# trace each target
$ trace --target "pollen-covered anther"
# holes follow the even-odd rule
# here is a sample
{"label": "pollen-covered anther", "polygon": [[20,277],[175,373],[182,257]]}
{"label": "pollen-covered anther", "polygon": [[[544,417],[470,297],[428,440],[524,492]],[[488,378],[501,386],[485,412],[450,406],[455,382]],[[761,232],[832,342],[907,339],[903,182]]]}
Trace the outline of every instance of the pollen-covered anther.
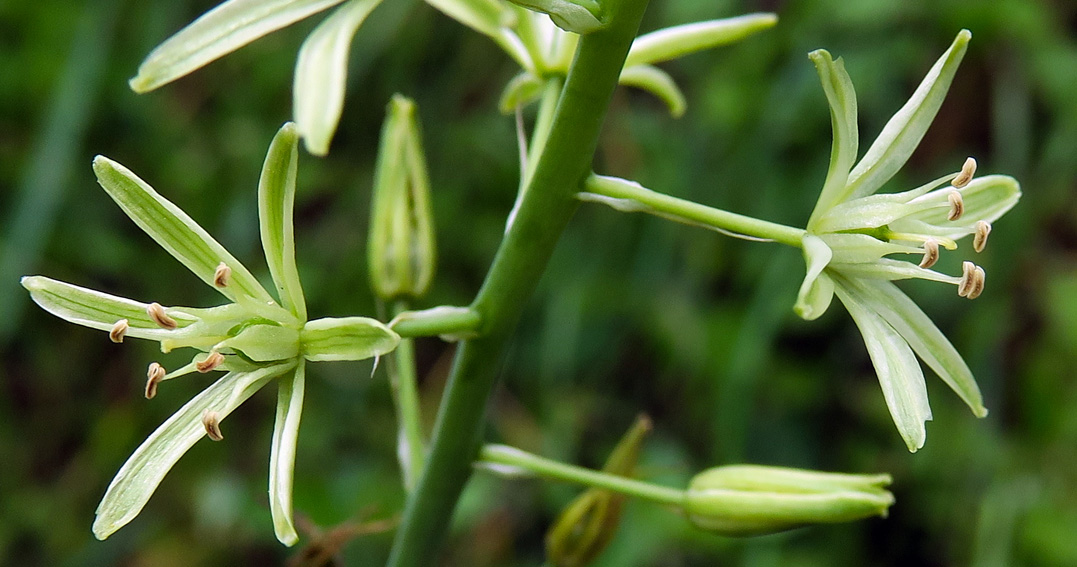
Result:
{"label": "pollen-covered anther", "polygon": [[973,287],[969,292],[967,296],[968,299],[975,299],[981,295],[985,287],[986,274],[982,267],[977,266],[974,271]]}
{"label": "pollen-covered anther", "polygon": [[948,221],[956,221],[964,214],[964,203],[960,192],[954,191],[949,192],[948,199],[950,206],[950,210],[947,217]]}
{"label": "pollen-covered anther", "polygon": [[973,247],[975,252],[979,253],[983,251],[985,247],[992,228],[991,224],[986,221],[981,220],[976,223],[973,241]]}
{"label": "pollen-covered anther", "polygon": [[216,351],[212,351],[206,358],[195,365],[198,372],[203,373],[207,373],[215,369],[224,362],[224,356],[220,353]]}
{"label": "pollen-covered anther", "polygon": [[152,399],[156,396],[158,385],[164,378],[166,374],[166,371],[163,366],[156,362],[154,362],[149,365],[147,372],[147,380],[145,390],[145,395],[146,399]]}
{"label": "pollen-covered anther", "polygon": [[984,288],[986,275],[984,270],[980,267],[969,261],[963,262],[963,273],[958,284],[958,292],[959,296],[974,299],[980,295]]}
{"label": "pollen-covered anther", "polygon": [[175,329],[179,326],[174,319],[167,315],[163,307],[157,303],[152,303],[147,306],[146,313],[159,327],[170,330]]}
{"label": "pollen-covered anther", "polygon": [[951,186],[958,188],[962,188],[968,185],[973,178],[976,170],[977,164],[975,159],[969,156],[964,163],[959,174],[951,181]]}
{"label": "pollen-covered anther", "polygon": [[230,267],[223,261],[217,266],[214,275],[213,283],[215,287],[222,288],[227,287],[229,283],[232,271]]}
{"label": "pollen-covered anther", "polygon": [[129,321],[126,319],[121,319],[116,322],[109,333],[110,340],[115,343],[122,343],[127,331],[129,328]]}
{"label": "pollen-covered anther", "polygon": [[218,412],[210,410],[205,410],[202,415],[202,422],[208,438],[214,441],[219,441],[223,440],[223,435],[220,428],[220,416]]}
{"label": "pollen-covered anther", "polygon": [[938,240],[933,239],[926,239],[923,244],[924,254],[919,266],[919,267],[927,269],[932,267],[938,261],[940,253]]}

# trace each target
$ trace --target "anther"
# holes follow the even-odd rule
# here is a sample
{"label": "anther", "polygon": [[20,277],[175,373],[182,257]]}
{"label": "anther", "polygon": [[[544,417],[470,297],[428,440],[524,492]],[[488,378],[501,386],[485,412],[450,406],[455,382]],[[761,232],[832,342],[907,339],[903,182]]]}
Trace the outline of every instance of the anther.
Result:
{"label": "anther", "polygon": [[967,297],[974,284],[973,279],[975,276],[976,265],[969,261],[964,261],[962,265],[963,273],[958,284],[958,295],[962,297]]}
{"label": "anther", "polygon": [[232,271],[230,267],[226,263],[222,261],[215,270],[213,282],[214,286],[221,288],[227,287],[229,283]]}
{"label": "anther", "polygon": [[176,321],[167,315],[163,307],[157,303],[152,303],[148,305],[146,310],[149,317],[159,326],[165,329],[175,329],[178,325]]}
{"label": "anther", "polygon": [[110,340],[115,343],[122,343],[127,331],[129,327],[129,321],[126,319],[121,319],[115,323],[109,333]]}
{"label": "anther", "polygon": [[950,210],[947,217],[948,221],[956,221],[963,215],[964,209],[963,199],[960,193],[957,190],[949,192],[948,199],[950,206]]}
{"label": "anther", "polygon": [[147,372],[147,381],[145,389],[145,395],[146,399],[152,399],[156,396],[158,385],[164,378],[166,374],[166,370],[158,362],[154,362],[149,365]]}
{"label": "anther", "polygon": [[969,156],[964,163],[959,174],[951,181],[951,186],[958,188],[962,188],[969,184],[973,178],[976,170],[977,164],[975,159]]}
{"label": "anther", "polygon": [[919,267],[927,269],[932,267],[939,259],[939,244],[937,240],[928,238],[930,239],[925,240],[923,245],[924,253],[923,257],[919,265]]}
{"label": "anther", "polygon": [[974,250],[978,253],[983,251],[986,245],[988,237],[992,229],[991,224],[986,221],[981,220],[976,222],[973,243]]}
{"label": "anther", "polygon": [[201,373],[207,373],[217,368],[220,364],[224,362],[224,356],[216,351],[212,351],[205,359],[197,363],[196,366],[197,371]]}
{"label": "anther", "polygon": [[974,271],[973,285],[966,297],[969,299],[974,299],[980,296],[984,289],[986,274],[982,267],[977,266]]}
{"label": "anther", "polygon": [[202,415],[202,421],[208,438],[214,441],[219,441],[223,440],[223,435],[220,428],[220,416],[218,412],[209,410],[205,410]]}

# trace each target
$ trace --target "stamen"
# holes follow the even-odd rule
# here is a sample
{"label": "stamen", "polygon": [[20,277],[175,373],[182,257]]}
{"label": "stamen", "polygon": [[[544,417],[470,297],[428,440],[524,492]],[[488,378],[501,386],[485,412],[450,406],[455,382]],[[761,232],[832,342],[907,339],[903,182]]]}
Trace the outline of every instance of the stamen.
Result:
{"label": "stamen", "polygon": [[163,366],[156,362],[154,362],[149,365],[147,372],[147,381],[145,389],[145,395],[146,399],[152,399],[156,396],[158,385],[166,377],[166,371]]}
{"label": "stamen", "polygon": [[964,209],[963,199],[960,193],[957,190],[949,192],[948,199],[950,206],[950,210],[947,217],[948,221],[956,221],[963,215]]}
{"label": "stamen", "polygon": [[219,441],[223,440],[223,435],[220,428],[220,417],[218,412],[209,410],[205,410],[202,415],[202,421],[208,438],[214,441]]}
{"label": "stamen", "polygon": [[959,174],[951,181],[951,185],[956,188],[962,188],[968,185],[972,180],[976,170],[977,164],[975,159],[969,156],[964,163]]}
{"label": "stamen", "polygon": [[196,368],[199,373],[207,373],[217,368],[220,364],[224,362],[224,356],[217,351],[213,351],[202,361],[196,363]]}
{"label": "stamen", "polygon": [[175,329],[179,326],[176,321],[167,315],[163,307],[157,303],[152,303],[148,305],[146,310],[149,317],[160,327],[169,330]]}
{"label": "stamen", "polygon": [[968,299],[974,299],[980,296],[985,287],[985,282],[986,274],[982,267],[977,266],[974,271],[974,283],[972,288],[967,295]]}
{"label": "stamen", "polygon": [[973,244],[974,251],[978,253],[983,251],[986,245],[988,237],[992,228],[991,224],[986,221],[981,220],[976,222]]}
{"label": "stamen", "polygon": [[986,274],[982,268],[967,260],[963,264],[963,274],[958,283],[958,292],[959,296],[974,299],[984,291]]}
{"label": "stamen", "polygon": [[230,267],[226,263],[222,261],[216,268],[213,281],[214,286],[221,288],[227,287],[229,283],[232,271]]}
{"label": "stamen", "polygon": [[939,260],[939,244],[937,240],[929,239],[923,243],[924,254],[919,266],[919,267],[927,269],[932,267]]}
{"label": "stamen", "polygon": [[129,327],[129,321],[126,319],[121,319],[115,323],[109,333],[110,340],[115,343],[122,343],[127,331]]}

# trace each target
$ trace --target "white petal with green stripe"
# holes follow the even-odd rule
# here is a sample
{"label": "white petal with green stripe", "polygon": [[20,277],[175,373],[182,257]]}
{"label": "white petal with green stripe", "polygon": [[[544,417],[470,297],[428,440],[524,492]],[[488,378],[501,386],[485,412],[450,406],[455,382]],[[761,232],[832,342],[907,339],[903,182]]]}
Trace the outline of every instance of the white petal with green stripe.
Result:
{"label": "white petal with green stripe", "polygon": [[292,491],[297,441],[305,389],[305,363],[300,361],[292,375],[282,377],[279,381],[279,386],[269,468],[269,498],[275,533],[278,540],[289,546],[294,545],[298,540],[293,518],[292,505]]}
{"label": "white petal with green stripe", "polygon": [[274,137],[266,157],[260,177],[258,190],[260,234],[267,263],[282,305],[302,322],[307,316],[305,301],[295,259],[294,232],[294,207],[298,154],[298,134],[294,124],[286,123]]}
{"label": "white petal with green stripe", "polygon": [[329,361],[362,360],[385,354],[395,349],[400,340],[399,335],[377,320],[359,317],[326,318],[309,321],[301,331],[302,354],[308,361]]}

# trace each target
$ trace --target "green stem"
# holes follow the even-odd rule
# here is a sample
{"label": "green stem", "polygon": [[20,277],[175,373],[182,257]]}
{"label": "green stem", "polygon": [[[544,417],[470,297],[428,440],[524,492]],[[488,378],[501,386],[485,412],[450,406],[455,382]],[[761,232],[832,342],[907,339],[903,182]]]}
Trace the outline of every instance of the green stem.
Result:
{"label": "green stem", "polygon": [[480,463],[517,467],[547,478],[586,485],[587,486],[605,489],[667,505],[683,506],[685,495],[684,491],[564,463],[539,456],[505,445],[488,444],[483,447],[480,453]]}
{"label": "green stem", "polygon": [[472,307],[483,316],[479,337],[463,341],[457,352],[438,415],[429,454],[416,491],[409,496],[388,563],[389,567],[426,567],[436,564],[434,558],[480,447],[488,399],[496,383],[507,343],[559,240],[577,206],[575,192],[589,175],[600,131],[622,67],[646,7],[648,0],[607,0],[607,27],[583,37],[557,106],[551,132],[514,221],[510,225]]}
{"label": "green stem", "polygon": [[737,236],[745,236],[755,239],[769,240],[801,248],[804,230],[726,211],[653,191],[631,181],[612,177],[592,175],[585,182],[585,193],[578,194],[580,199],[603,203],[622,211],[651,213],[679,222],[715,229]]}
{"label": "green stem", "polygon": [[[397,441],[406,445],[398,450],[405,486],[409,491],[413,489],[420,475],[425,458],[425,441],[422,430],[422,422],[413,344],[411,339],[403,338],[396,349],[388,358],[388,369],[393,390],[400,433]],[[404,300],[398,300],[394,306],[394,315],[407,311],[408,303]]]}
{"label": "green stem", "polygon": [[550,131],[553,124],[554,113],[563,87],[563,81],[560,77],[554,76],[546,80],[545,88],[541,97],[527,157],[527,166],[521,177],[521,190],[525,189],[530,181],[538,164],[543,150],[548,140]]}
{"label": "green stem", "polygon": [[481,323],[481,315],[473,309],[466,307],[458,307],[442,306],[419,311],[406,311],[398,313],[390,323],[389,327],[402,337],[407,338],[446,335],[464,335],[475,334]]}

